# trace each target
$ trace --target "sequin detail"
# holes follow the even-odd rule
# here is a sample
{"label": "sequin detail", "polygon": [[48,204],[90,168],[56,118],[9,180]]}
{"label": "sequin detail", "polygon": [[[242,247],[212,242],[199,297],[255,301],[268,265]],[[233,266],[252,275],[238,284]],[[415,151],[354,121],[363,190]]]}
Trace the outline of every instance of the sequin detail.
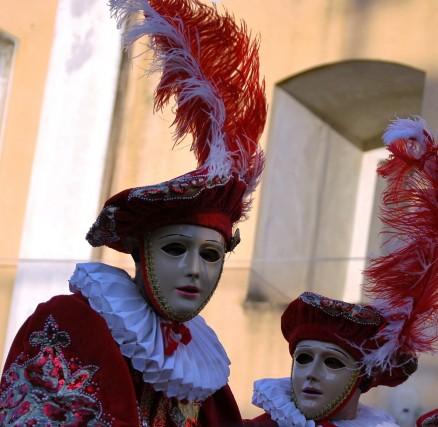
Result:
{"label": "sequin detail", "polygon": [[344,302],[345,301],[336,300],[319,295],[315,293],[305,292],[299,297],[303,302],[321,310],[327,314],[334,317],[343,317],[359,324],[376,325],[380,325],[382,321],[381,317],[374,309],[369,306]]}
{"label": "sequin detail", "polygon": [[138,187],[131,189],[127,200],[138,199],[146,201],[167,201],[174,200],[195,199],[203,190],[226,185],[230,178],[231,177],[221,177],[217,176],[212,179],[206,175],[188,176],[185,175],[178,178],[156,185]]}
{"label": "sequin detail", "polygon": [[31,333],[29,341],[32,346],[40,348],[39,354],[31,358],[24,353],[20,354],[4,374],[0,388],[0,426],[60,426],[77,427],[81,426],[100,427],[108,427],[112,425],[108,417],[103,414],[101,404],[96,396],[98,388],[91,380],[99,368],[93,365],[82,366],[77,358],[66,359],[62,350],[70,345],[71,341],[68,332],[60,330],[53,316],[49,316],[44,325],[44,330]]}
{"label": "sequin detail", "polygon": [[117,206],[109,205],[103,209],[102,213],[97,219],[87,234],[86,239],[91,242],[93,246],[99,246],[120,241],[120,237],[118,235],[116,231],[116,221],[115,217],[116,213],[119,209]]}
{"label": "sequin detail", "polygon": [[[160,184],[148,186],[138,187],[130,189],[127,199],[129,203],[135,200],[139,200],[149,202],[166,202],[174,200],[187,200],[194,199],[200,195],[204,190],[224,186],[228,183],[231,177],[218,177],[210,178],[206,175],[189,176],[184,175],[180,177]],[[117,222],[116,215],[118,215],[119,207],[110,204],[104,207],[97,219],[88,232],[86,238],[92,246],[101,246],[118,242],[122,239],[117,232]]]}

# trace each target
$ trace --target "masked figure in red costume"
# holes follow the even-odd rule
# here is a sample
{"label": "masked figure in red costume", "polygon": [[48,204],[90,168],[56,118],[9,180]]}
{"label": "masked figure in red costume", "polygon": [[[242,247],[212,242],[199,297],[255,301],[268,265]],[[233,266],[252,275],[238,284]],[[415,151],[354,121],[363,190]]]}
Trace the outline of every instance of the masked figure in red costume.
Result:
{"label": "masked figure in red costume", "polygon": [[[383,137],[391,154],[388,160],[379,167],[378,173],[387,180],[388,185],[384,194],[381,218],[387,227],[386,236],[394,249],[389,254],[375,259],[365,271],[365,291],[370,299],[370,305],[352,304],[307,292],[301,295],[288,306],[281,319],[282,332],[289,345],[289,351],[293,360],[291,378],[259,380],[255,382],[253,403],[266,413],[246,424],[250,426],[311,427],[396,427],[395,421],[385,412],[359,404],[360,395],[373,387],[381,385],[394,387],[402,383],[416,370],[418,353],[437,351],[438,338],[435,334],[438,328],[438,145],[422,120],[399,119],[391,124]],[[433,420],[432,414],[426,419]]]}
{"label": "masked figure in red costume", "polygon": [[0,393],[0,426],[85,426],[223,427],[241,424],[240,414],[228,385],[229,360],[216,335],[198,314],[211,298],[221,275],[225,254],[233,249],[239,241],[238,230],[233,231],[235,224],[248,212],[251,194],[256,187],[263,165],[263,155],[257,144],[266,118],[265,86],[259,81],[258,43],[249,39],[244,24],[238,26],[231,17],[196,0],[111,0],[111,6],[121,25],[128,24],[125,39],[127,45],[146,34],[154,56],[153,68],[163,73],[155,94],[155,108],[160,109],[174,96],[176,101],[175,118],[177,140],[191,133],[198,168],[191,172],[161,184],[128,189],[110,198],[86,236],[92,246],[105,245],[119,251],[132,254],[136,264],[136,275],[134,281],[122,270],[99,263],[79,264],[70,281],[71,295],[58,296],[40,305],[21,328],[13,343],[3,373]]}

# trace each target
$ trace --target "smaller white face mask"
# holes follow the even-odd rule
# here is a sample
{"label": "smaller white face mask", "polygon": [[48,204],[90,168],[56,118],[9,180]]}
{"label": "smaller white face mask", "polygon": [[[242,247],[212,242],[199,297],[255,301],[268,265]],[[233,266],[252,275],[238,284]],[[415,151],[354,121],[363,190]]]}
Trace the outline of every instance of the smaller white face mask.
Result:
{"label": "smaller white face mask", "polygon": [[295,403],[307,419],[320,419],[331,412],[343,402],[356,384],[359,373],[358,364],[352,356],[336,344],[314,340],[304,340],[299,342],[295,349],[292,373],[292,384]]}
{"label": "smaller white face mask", "polygon": [[172,225],[159,228],[145,237],[145,255],[148,275],[153,292],[163,311],[174,320],[184,321],[194,317],[204,306],[208,302],[216,287],[222,271],[225,252],[225,244],[223,236],[215,230],[197,225]]}

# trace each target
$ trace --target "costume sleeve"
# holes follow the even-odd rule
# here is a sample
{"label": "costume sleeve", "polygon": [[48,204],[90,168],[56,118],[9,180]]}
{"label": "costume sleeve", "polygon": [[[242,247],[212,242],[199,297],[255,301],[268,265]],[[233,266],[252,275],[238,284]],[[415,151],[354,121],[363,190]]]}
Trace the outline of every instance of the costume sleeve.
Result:
{"label": "costume sleeve", "polygon": [[243,426],[247,427],[277,427],[278,425],[277,423],[272,420],[269,414],[265,413],[263,414],[250,420],[244,420]]}
{"label": "costume sleeve", "polygon": [[0,426],[85,426],[104,427],[108,426],[133,427],[138,426],[138,415],[135,393],[128,367],[104,320],[88,305],[87,301],[77,295],[55,297],[39,306],[23,325],[14,340],[7,359],[0,386]]}
{"label": "costume sleeve", "polygon": [[234,397],[229,386],[227,385],[217,391],[204,402],[201,408],[199,420],[202,427],[239,427],[243,426],[243,422],[241,418],[240,412]]}

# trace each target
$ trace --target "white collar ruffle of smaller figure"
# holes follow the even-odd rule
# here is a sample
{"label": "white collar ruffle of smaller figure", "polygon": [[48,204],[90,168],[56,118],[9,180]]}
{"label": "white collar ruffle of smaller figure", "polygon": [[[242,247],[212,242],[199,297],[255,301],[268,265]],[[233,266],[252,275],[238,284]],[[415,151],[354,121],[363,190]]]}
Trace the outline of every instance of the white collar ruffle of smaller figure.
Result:
{"label": "white collar ruffle of smaller figure", "polygon": [[[263,379],[255,381],[254,386],[254,392],[252,401],[254,405],[262,409],[270,415],[271,419],[277,423],[279,427],[319,427],[313,420],[306,420],[304,416],[294,404],[291,397],[291,380],[288,376],[287,378],[269,379]],[[379,409],[373,408],[359,404],[356,418],[352,420],[340,420],[332,421],[337,427],[399,427],[390,415]]]}
{"label": "white collar ruffle of smaller figure", "polygon": [[102,263],[82,263],[77,265],[70,281],[70,290],[74,293],[80,293],[87,299],[91,307],[103,317],[120,349],[122,355],[130,359],[133,367],[142,373],[144,382],[151,384],[156,391],[162,391],[168,397],[175,397],[179,400],[202,401],[227,384],[230,371],[229,368],[230,362],[225,351],[214,332],[199,315],[184,324],[189,328],[192,338],[188,345],[180,344],[171,356],[165,356],[163,338],[160,323],[161,319],[145,301],[133,281],[125,271]]}

